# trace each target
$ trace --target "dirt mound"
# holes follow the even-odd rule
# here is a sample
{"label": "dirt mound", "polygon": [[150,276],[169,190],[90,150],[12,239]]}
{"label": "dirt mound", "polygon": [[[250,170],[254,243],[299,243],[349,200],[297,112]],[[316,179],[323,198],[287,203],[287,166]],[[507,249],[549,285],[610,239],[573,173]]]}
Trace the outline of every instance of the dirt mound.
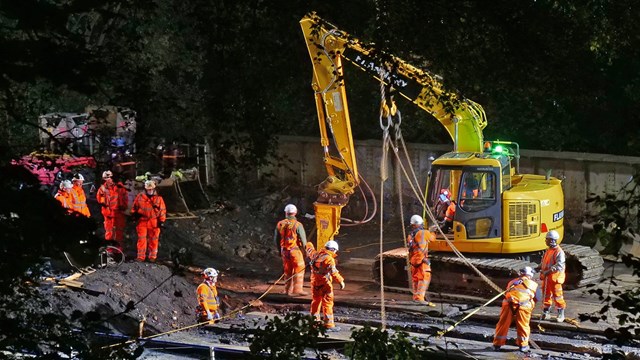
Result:
{"label": "dirt mound", "polygon": [[137,334],[140,322],[145,321],[145,334],[161,332],[193,324],[195,320],[195,287],[199,279],[190,273],[186,276],[174,275],[171,268],[163,265],[132,262],[115,267],[108,267],[87,275],[83,275],[75,280],[82,283],[84,290],[76,288],[57,288],[52,290],[53,300],[52,307],[72,318],[79,312],[85,314],[83,318],[93,324],[100,325],[112,332],[133,336]]}
{"label": "dirt mound", "polygon": [[[195,212],[195,217],[168,220],[160,238],[158,264],[135,262],[136,250],[135,224],[129,221],[124,249],[127,260],[121,265],[108,267],[75,279],[82,283],[82,289],[75,287],[43,287],[51,300],[48,310],[64,314],[71,318],[101,327],[104,331],[138,337],[140,323],[144,321],[143,336],[185,327],[196,323],[195,309],[197,305],[195,291],[202,278],[198,272],[207,267],[214,267],[220,271],[219,288],[223,314],[228,313],[249,303],[253,298],[239,293],[255,285],[278,277],[281,272],[281,262],[273,240],[273,229],[287,196],[277,193],[269,195],[257,195],[244,200],[214,202],[211,208]],[[69,270],[57,278],[69,275],[73,272]],[[178,259],[181,272],[175,272]]]}

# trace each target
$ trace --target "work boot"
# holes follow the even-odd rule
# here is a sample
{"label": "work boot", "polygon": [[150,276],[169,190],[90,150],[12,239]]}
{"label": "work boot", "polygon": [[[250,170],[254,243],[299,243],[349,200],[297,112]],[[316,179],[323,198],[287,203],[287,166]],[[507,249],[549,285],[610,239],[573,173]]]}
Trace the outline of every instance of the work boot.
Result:
{"label": "work boot", "polygon": [[495,351],[499,351],[501,350],[501,346],[497,345],[493,345],[493,350]]}
{"label": "work boot", "polygon": [[521,346],[519,349],[519,351],[524,352],[525,352],[525,353],[530,351],[530,347],[528,346]]}
{"label": "work boot", "polygon": [[558,313],[557,322],[560,323],[564,322],[565,318],[564,309],[558,309]]}
{"label": "work boot", "polygon": [[550,314],[549,308],[545,308],[544,310],[543,308],[542,320],[550,320],[551,317]]}

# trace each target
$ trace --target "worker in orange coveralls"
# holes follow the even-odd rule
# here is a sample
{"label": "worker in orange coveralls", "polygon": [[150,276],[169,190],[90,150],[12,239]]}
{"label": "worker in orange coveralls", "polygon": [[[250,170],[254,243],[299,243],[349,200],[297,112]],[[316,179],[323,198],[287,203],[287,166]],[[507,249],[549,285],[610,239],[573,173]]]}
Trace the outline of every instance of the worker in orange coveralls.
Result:
{"label": "worker in orange coveralls", "polygon": [[96,200],[101,206],[101,210],[104,220],[103,220],[105,232],[105,241],[110,242],[115,240],[115,217],[118,210],[118,193],[112,178],[114,174],[108,170],[102,173],[103,183],[98,190],[96,194]]}
{"label": "worker in orange coveralls", "polygon": [[555,303],[558,314],[557,318],[557,322],[564,322],[565,318],[565,313],[566,303],[563,296],[563,290],[562,285],[565,281],[566,257],[564,251],[558,244],[560,236],[556,230],[552,230],[547,233],[545,241],[548,248],[544,253],[541,265],[540,279],[543,283],[544,298],[543,305],[543,320],[550,320],[550,309],[553,300]]}
{"label": "worker in orange coveralls", "polygon": [[[311,313],[318,322],[322,320],[327,331],[340,331],[335,325],[333,313],[334,297],[332,281],[339,282],[341,290],[345,288],[344,278],[340,274],[336,267],[335,257],[339,248],[336,241],[330,240],[325,245],[324,249],[316,251],[312,243],[307,243],[306,248],[306,252],[311,264],[311,280],[312,294]],[[321,311],[324,317],[321,320]]]}
{"label": "worker in orange coveralls", "polygon": [[198,311],[198,322],[204,322],[209,321],[212,325],[215,319],[220,319],[220,315],[218,311],[219,305],[219,299],[216,285],[217,281],[218,271],[213,268],[206,268],[203,272],[203,282],[197,287]]}
{"label": "worker in orange coveralls", "polygon": [[131,212],[134,217],[138,218],[138,222],[136,228],[138,238],[137,245],[137,261],[144,261],[147,257],[147,249],[148,251],[148,262],[155,262],[157,258],[159,241],[160,229],[164,227],[164,223],[166,220],[166,207],[163,199],[156,191],[156,183],[152,180],[147,180],[144,184],[145,191],[137,195],[134,201]]}
{"label": "worker in orange coveralls", "polygon": [[290,295],[304,296],[309,295],[303,289],[305,265],[303,253],[301,249],[305,247],[307,243],[305,230],[302,224],[296,220],[297,208],[294,204],[289,204],[284,208],[286,218],[277,223],[274,235],[274,241],[277,247],[279,248],[283,263],[285,280],[285,294]]}
{"label": "worker in orange coveralls", "polygon": [[118,207],[114,219],[114,225],[115,231],[114,238],[117,243],[120,250],[122,250],[122,246],[124,241],[125,236],[126,222],[126,212],[128,208],[129,202],[128,204],[129,199],[128,190],[124,185],[120,178],[118,180],[115,186],[118,196]]}
{"label": "worker in orange coveralls", "polygon": [[506,343],[508,331],[514,318],[516,321],[516,343],[519,347],[520,352],[529,352],[530,321],[532,312],[535,306],[535,301],[539,300],[542,296],[537,283],[533,280],[534,270],[530,267],[525,267],[519,271],[519,277],[509,282],[506,289],[503,301],[499,320],[496,326],[495,334],[493,344],[495,350],[500,350]]}
{"label": "worker in orange coveralls", "polygon": [[71,193],[73,185],[69,180],[62,180],[59,186],[59,189],[55,195],[55,199],[59,201],[62,207],[66,209],[70,212],[74,211],[73,210],[73,199]]}
{"label": "worker in orange coveralls", "polygon": [[87,217],[91,216],[88,206],[87,207],[86,195],[83,188],[84,176],[78,173],[73,176],[72,180],[73,186],[70,192],[72,199],[72,207],[74,211],[79,213]]}
{"label": "worker in orange coveralls", "polygon": [[455,215],[456,209],[456,204],[457,204],[455,200],[450,200],[450,201],[446,209],[444,219],[440,225],[441,228],[444,233],[448,233],[453,227],[453,223]]}
{"label": "worker in orange coveralls", "polygon": [[429,306],[436,306],[425,297],[431,280],[431,271],[430,262],[428,256],[428,243],[435,240],[435,235],[424,228],[424,222],[422,217],[418,215],[413,215],[410,220],[412,229],[408,237],[407,241],[409,249],[409,261],[411,265],[411,269],[413,293],[413,301]]}

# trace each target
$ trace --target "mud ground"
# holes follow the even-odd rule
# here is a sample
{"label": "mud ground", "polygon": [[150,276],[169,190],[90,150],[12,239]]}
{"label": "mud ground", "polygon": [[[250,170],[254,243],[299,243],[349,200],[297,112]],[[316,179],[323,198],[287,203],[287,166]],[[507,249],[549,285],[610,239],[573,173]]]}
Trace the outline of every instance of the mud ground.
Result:
{"label": "mud ground", "polygon": [[[225,201],[214,201],[209,209],[197,211],[194,217],[170,219],[161,236],[158,262],[154,264],[128,261],[118,266],[111,266],[80,277],[84,289],[61,287],[45,282],[41,289],[50,296],[49,310],[63,313],[76,318],[79,311],[84,315],[83,319],[98,325],[103,331],[133,338],[163,333],[187,328],[196,323],[195,316],[196,301],[195,290],[201,279],[199,272],[206,267],[213,267],[221,271],[218,286],[222,304],[222,315],[244,308],[259,295],[268,290],[271,283],[281,275],[281,263],[273,238],[275,223],[281,218],[283,206],[290,202],[299,204],[299,219],[305,227],[310,240],[314,240],[314,221],[303,216],[307,212],[313,212],[308,199],[292,196],[287,193],[278,191],[247,194],[242,198]],[[375,218],[371,223],[357,227],[344,226],[336,239],[340,243],[339,266],[360,259],[373,259],[380,249],[380,232],[384,233],[384,250],[403,246],[402,226],[398,223],[385,222],[383,228]],[[356,296],[379,303],[378,289],[369,282],[368,271],[345,269],[347,289],[354,292],[336,293],[337,302],[342,297]],[[289,311],[308,311],[308,298],[293,302],[264,300],[242,312],[283,313]],[[230,344],[240,344],[243,338],[235,334],[218,333],[214,336],[192,328],[185,332],[198,336],[208,337],[213,341]],[[125,252],[128,260],[135,258],[135,233],[133,224],[129,222]],[[353,314],[355,310],[362,317],[370,316],[374,321],[380,314],[372,309],[351,310],[337,305],[336,316]],[[403,302],[410,299],[410,294],[389,294],[387,300]],[[282,285],[270,289],[271,298],[281,296]],[[393,314],[392,319],[405,322],[407,318]],[[180,254],[180,267],[176,266],[176,254]],[[73,273],[71,268],[59,278]]]}

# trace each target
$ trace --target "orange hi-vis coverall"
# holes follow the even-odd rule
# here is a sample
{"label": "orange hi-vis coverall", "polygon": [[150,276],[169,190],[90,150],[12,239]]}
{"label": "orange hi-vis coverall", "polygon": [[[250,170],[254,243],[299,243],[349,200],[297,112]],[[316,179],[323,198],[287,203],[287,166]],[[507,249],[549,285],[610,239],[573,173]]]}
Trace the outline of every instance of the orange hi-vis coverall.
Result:
{"label": "orange hi-vis coverall", "polygon": [[101,206],[101,212],[104,218],[105,240],[110,241],[115,240],[115,226],[114,222],[118,206],[118,194],[115,187],[112,182],[109,186],[108,183],[104,183],[98,190],[96,194],[96,200]]}
{"label": "orange hi-vis coverall", "polygon": [[278,222],[275,230],[274,239],[276,246],[279,246],[284,268],[284,275],[287,280],[285,284],[285,292],[290,295],[295,294],[304,294],[303,288],[305,264],[303,253],[301,247],[306,247],[306,234],[303,225],[296,220],[295,216],[287,216],[286,218]]}
{"label": "orange hi-vis coverall", "polygon": [[67,191],[57,190],[59,191],[55,194],[54,198],[60,202],[61,206],[71,212],[73,211],[73,203],[72,205],[73,200],[70,193],[66,192]]}
{"label": "orange hi-vis coverall", "polygon": [[[343,283],[344,279],[336,268],[335,253],[326,249],[321,249],[320,251],[316,251],[312,243],[307,243],[306,247],[306,251],[311,263],[311,276],[312,300],[310,312],[318,321],[323,321],[325,328],[334,328],[335,326],[333,311],[334,300],[333,287],[332,283],[334,280],[339,283]],[[321,311],[324,317],[321,320]]]}
{"label": "orange hi-vis coverall", "polygon": [[452,223],[453,223],[454,218],[456,209],[456,207],[455,203],[452,202],[451,201],[446,210],[445,216],[444,218],[445,222]]}
{"label": "orange hi-vis coverall", "polygon": [[137,195],[134,201],[131,212],[139,217],[136,229],[138,238],[137,245],[137,260],[144,261],[148,252],[148,260],[155,261],[158,254],[158,250],[160,230],[160,224],[166,222],[166,207],[163,198],[155,192],[150,196],[145,191]]}
{"label": "orange hi-vis coverall", "polygon": [[435,241],[435,235],[421,226],[412,230],[412,232],[408,235],[409,257],[411,268],[413,291],[413,299],[419,301],[424,301],[431,279],[431,271],[430,262],[428,258],[428,243],[431,241]]}
{"label": "orange hi-vis coverall", "polygon": [[521,347],[525,347],[529,345],[530,328],[530,319],[535,305],[535,301],[541,296],[536,282],[530,279],[526,276],[521,276],[509,282],[502,305],[499,321],[497,322],[493,344],[495,346],[505,346],[508,332],[514,317],[516,321],[516,344]]}
{"label": "orange hi-vis coverall", "polygon": [[543,282],[544,295],[543,308],[548,310],[554,301],[557,309],[566,309],[566,303],[563,296],[563,290],[562,285],[565,281],[565,267],[566,259],[565,254],[559,245],[552,248],[548,248],[544,253],[541,264],[540,278]]}
{"label": "orange hi-vis coverall", "polygon": [[126,225],[126,215],[125,213],[128,208],[128,200],[129,202],[128,192],[127,188],[120,181],[116,185],[116,190],[118,194],[118,209],[115,216],[114,220],[115,234],[115,239],[119,246],[122,250],[122,244],[124,241]]}
{"label": "orange hi-vis coverall", "polygon": [[214,318],[219,318],[218,307],[219,309],[219,302],[217,288],[215,284],[209,281],[205,281],[199,285],[197,289],[198,309],[199,321],[203,322],[208,320],[208,315],[207,308]]}
{"label": "orange hi-vis coverall", "polygon": [[85,216],[90,217],[91,215],[87,203],[86,195],[81,185],[74,184],[72,189],[70,193],[72,200],[72,209],[77,212]]}

